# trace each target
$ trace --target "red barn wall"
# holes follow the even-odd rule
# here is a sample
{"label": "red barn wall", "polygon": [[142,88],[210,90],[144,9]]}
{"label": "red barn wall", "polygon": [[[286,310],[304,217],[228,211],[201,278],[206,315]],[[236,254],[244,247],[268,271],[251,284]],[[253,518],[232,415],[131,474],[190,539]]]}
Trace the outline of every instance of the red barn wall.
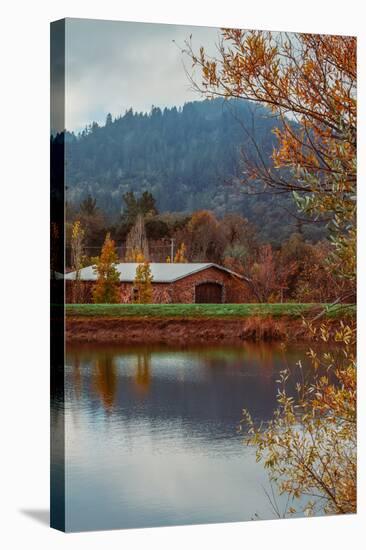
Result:
{"label": "red barn wall", "polygon": [[[153,283],[153,303],[195,303],[195,288],[197,284],[208,282],[215,282],[223,285],[223,299],[224,303],[246,303],[251,301],[253,297],[246,283],[242,280],[226,272],[214,267],[211,267],[183,278],[171,283]],[[120,287],[120,303],[132,303],[132,295],[133,283],[127,283],[121,282]],[[93,303],[92,290],[95,283],[92,281],[81,281],[83,292],[82,294],[84,303]],[[66,280],[66,299],[67,303],[74,303],[74,281]]]}

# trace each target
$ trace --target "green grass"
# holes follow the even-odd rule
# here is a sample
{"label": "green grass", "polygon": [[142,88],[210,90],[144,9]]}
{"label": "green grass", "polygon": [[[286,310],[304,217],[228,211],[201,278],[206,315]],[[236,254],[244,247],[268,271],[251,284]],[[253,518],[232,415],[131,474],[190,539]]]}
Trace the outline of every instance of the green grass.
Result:
{"label": "green grass", "polygon": [[317,304],[277,303],[275,304],[70,304],[66,305],[66,313],[70,316],[101,317],[118,317],[125,318],[134,317],[157,318],[173,318],[177,317],[188,318],[244,318],[254,316],[264,316],[279,317],[286,316],[297,318],[307,313],[314,312],[314,316],[325,308],[325,317],[342,317],[348,315],[355,315],[356,305],[341,305],[331,306],[327,304]]}

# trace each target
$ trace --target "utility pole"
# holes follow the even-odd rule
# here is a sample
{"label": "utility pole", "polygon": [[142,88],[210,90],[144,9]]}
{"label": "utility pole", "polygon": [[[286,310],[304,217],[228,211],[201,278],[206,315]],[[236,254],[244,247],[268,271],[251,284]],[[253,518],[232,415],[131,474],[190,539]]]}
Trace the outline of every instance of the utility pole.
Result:
{"label": "utility pole", "polygon": [[174,247],[175,239],[173,238],[170,239],[171,243],[171,263],[175,262],[174,261]]}

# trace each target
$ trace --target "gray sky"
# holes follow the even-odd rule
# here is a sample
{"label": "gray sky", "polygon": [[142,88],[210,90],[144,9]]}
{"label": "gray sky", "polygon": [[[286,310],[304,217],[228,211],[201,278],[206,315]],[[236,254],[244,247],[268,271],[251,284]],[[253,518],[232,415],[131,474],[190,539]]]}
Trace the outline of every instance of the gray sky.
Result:
{"label": "gray sky", "polygon": [[[67,19],[66,30],[66,128],[77,132],[93,121],[104,124],[107,112],[116,117],[130,107],[138,111],[149,111],[152,105],[164,107],[183,105],[187,101],[200,99],[199,95],[192,90],[182,65],[183,59],[181,52],[177,45],[183,46],[185,41],[192,33],[192,40],[195,51],[203,44],[210,54],[214,53],[219,34],[219,29],[202,27],[74,19]],[[189,62],[186,58],[187,68],[191,69]]]}

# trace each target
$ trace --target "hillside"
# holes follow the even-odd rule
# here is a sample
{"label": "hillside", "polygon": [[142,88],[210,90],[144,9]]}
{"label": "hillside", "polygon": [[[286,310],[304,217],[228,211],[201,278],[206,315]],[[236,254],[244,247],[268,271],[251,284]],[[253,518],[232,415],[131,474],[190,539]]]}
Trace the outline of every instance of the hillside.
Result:
{"label": "hillside", "polygon": [[[257,224],[262,240],[278,243],[295,230],[296,220],[288,214],[289,210],[295,212],[291,195],[248,195],[246,186],[241,182],[243,171],[242,151],[255,158],[254,138],[264,157],[269,159],[275,140],[273,130],[278,123],[268,111],[243,101],[224,101],[217,99],[187,103],[180,109],[175,108],[167,109],[152,108],[150,113],[136,113],[131,110],[114,120],[109,114],[104,127],[94,123],[77,136],[67,132],[66,163],[66,177],[69,204],[77,205],[89,194],[96,198],[98,206],[105,211],[111,221],[115,221],[121,213],[123,194],[130,190],[137,192],[150,191],[156,199],[159,211],[190,212],[199,209],[211,209],[219,216],[227,212],[237,212]],[[308,239],[316,240],[323,235],[319,226],[307,225],[301,228]]]}

